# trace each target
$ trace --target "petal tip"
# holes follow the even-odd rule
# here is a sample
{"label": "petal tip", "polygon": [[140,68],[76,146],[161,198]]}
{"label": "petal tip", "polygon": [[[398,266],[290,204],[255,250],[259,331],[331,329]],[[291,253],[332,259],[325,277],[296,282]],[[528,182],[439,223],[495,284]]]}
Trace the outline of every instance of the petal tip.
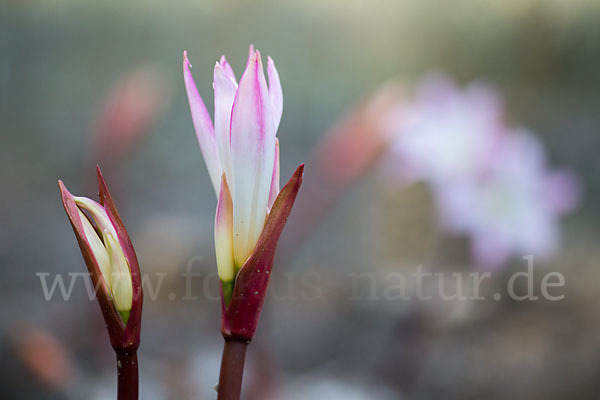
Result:
{"label": "petal tip", "polygon": [[257,54],[260,54],[256,51],[249,56],[248,66],[250,66],[256,63],[257,58]]}
{"label": "petal tip", "polygon": [[215,64],[214,71],[214,75],[215,77],[218,73],[223,74],[225,75],[225,71],[223,65],[218,60]]}
{"label": "petal tip", "polygon": [[252,44],[250,44],[249,49],[247,61],[247,67],[250,63],[253,55],[254,55],[255,51],[254,45]]}
{"label": "petal tip", "polygon": [[61,179],[58,179],[58,183],[59,189],[60,192],[62,197],[65,197],[65,195],[69,197],[73,197],[71,193],[68,190]]}
{"label": "petal tip", "polygon": [[67,189],[65,184],[64,183],[60,178],[58,181],[59,190],[61,194],[61,197],[66,198],[74,198],[74,195]]}
{"label": "petal tip", "polygon": [[96,165],[96,169],[97,177],[98,181],[104,184],[105,182],[105,180],[100,167],[99,165]]}
{"label": "petal tip", "polygon": [[187,52],[187,50],[184,50],[183,53],[183,60],[184,68],[191,68],[192,66],[192,65],[189,60]]}

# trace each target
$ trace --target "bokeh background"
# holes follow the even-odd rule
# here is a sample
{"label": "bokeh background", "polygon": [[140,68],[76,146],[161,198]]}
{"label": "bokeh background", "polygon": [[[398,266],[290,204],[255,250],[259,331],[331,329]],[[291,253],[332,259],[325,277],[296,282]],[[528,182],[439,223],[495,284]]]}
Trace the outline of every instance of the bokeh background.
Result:
{"label": "bokeh background", "polygon": [[[275,60],[282,81],[285,103],[279,135],[282,151],[282,176],[285,180],[299,163],[307,162],[306,187],[324,175],[310,164],[331,127],[388,80],[400,80],[407,93],[427,72],[443,72],[462,85],[478,79],[493,85],[503,99],[507,123],[534,130],[546,148],[549,165],[569,167],[580,179],[581,201],[577,210],[561,220],[562,246],[554,257],[535,265],[536,288],[546,272],[559,271],[565,276],[564,301],[542,301],[393,301],[356,296],[350,273],[372,272],[378,293],[389,287],[388,272],[412,273],[419,264],[434,272],[476,272],[468,256],[468,238],[444,233],[437,225],[431,191],[423,184],[399,185],[389,179],[390,165],[374,159],[324,206],[314,203],[315,220],[291,220],[284,233],[271,290],[258,335],[250,350],[245,385],[246,399],[507,399],[596,399],[600,390],[600,320],[598,256],[600,112],[600,2],[589,0],[321,1],[249,2],[183,1],[3,1],[0,5],[0,204],[2,277],[0,281],[0,397],[4,399],[112,399],[115,393],[114,360],[96,303],[89,301],[83,284],[76,284],[69,302],[57,296],[46,302],[37,273],[61,274],[86,271],[60,201],[56,182],[60,177],[73,193],[94,197],[94,165],[101,163],[145,272],[166,274],[156,300],[146,298],[140,351],[142,399],[213,399],[221,348],[218,302],[206,295],[215,293],[214,281],[203,279],[215,270],[212,233],[215,199],[193,130],[181,70],[183,49],[188,50],[199,91],[212,112],[212,67],[224,53],[240,77],[250,42]],[[482,290],[488,295],[505,286],[511,274],[524,270],[524,261],[516,253]],[[187,284],[180,274],[191,264],[202,276],[191,282],[196,301],[182,300]],[[304,276],[319,278],[318,295],[303,296]],[[371,289],[371,281],[361,281],[359,294]],[[310,214],[310,197],[298,199]]]}

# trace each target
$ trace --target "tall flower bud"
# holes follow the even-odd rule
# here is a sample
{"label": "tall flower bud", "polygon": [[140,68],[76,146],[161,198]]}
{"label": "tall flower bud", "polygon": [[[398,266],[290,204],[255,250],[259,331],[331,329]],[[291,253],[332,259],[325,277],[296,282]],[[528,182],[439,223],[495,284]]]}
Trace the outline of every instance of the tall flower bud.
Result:
{"label": "tall flower bud", "polygon": [[59,186],[64,207],[73,229],[96,291],[96,295],[110,335],[111,343],[115,349],[135,351],[139,344],[139,335],[141,318],[142,298],[141,278],[137,258],[129,237],[113,202],[101,172],[98,166],[97,170],[100,198],[98,202],[85,197],[73,196],[66,188],[63,182],[59,180]]}

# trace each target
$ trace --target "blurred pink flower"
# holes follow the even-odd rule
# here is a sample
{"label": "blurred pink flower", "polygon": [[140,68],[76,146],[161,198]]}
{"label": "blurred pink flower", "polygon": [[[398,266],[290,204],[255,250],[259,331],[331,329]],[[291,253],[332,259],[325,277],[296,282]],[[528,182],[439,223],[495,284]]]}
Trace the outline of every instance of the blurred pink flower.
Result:
{"label": "blurred pink flower", "polygon": [[410,104],[400,104],[391,120],[397,126],[396,137],[391,147],[395,160],[402,163],[402,173],[410,180],[426,180],[432,182],[445,182],[462,178],[480,170],[492,155],[495,145],[502,133],[502,106],[496,93],[491,87],[475,83],[462,90],[455,85],[449,78],[439,75],[426,77],[417,90],[414,101]]}
{"label": "blurred pink flower", "polygon": [[512,255],[530,255],[543,258],[551,256],[558,249],[560,233],[559,217],[577,206],[579,195],[579,187],[573,174],[564,170],[553,171],[548,168],[544,146],[533,133],[523,130],[516,131],[508,129],[502,121],[502,106],[499,98],[492,89],[478,84],[472,84],[460,91],[450,79],[438,76],[426,79],[418,89],[414,103],[399,110],[394,121],[397,135],[391,153],[402,169],[408,170],[409,181],[421,180],[430,185],[436,201],[442,227],[453,233],[466,235],[471,238],[471,252],[475,262],[486,267],[499,267]]}
{"label": "blurred pink flower", "polygon": [[451,231],[469,235],[472,240],[472,253],[476,262],[485,266],[497,267],[503,264],[512,254],[525,255],[532,254],[537,257],[546,258],[552,255],[558,249],[560,233],[559,218],[562,214],[572,209],[577,203],[578,191],[576,179],[566,171],[550,171],[546,164],[543,146],[533,134],[525,131],[507,133],[486,168],[470,178],[449,183],[433,185],[433,189],[438,203],[443,226]]}
{"label": "blurred pink flower", "polygon": [[15,327],[12,333],[12,343],[19,358],[23,364],[32,374],[38,380],[52,389],[62,391],[67,389],[73,382],[75,375],[77,366],[69,350],[59,338],[49,331],[42,327],[28,322],[22,326]]}
{"label": "blurred pink flower", "polygon": [[109,89],[106,99],[98,108],[92,124],[91,151],[91,158],[94,164],[101,162],[109,165],[122,163],[147,135],[160,114],[164,109],[169,99],[168,88],[162,75],[153,66],[141,66],[125,74]]}

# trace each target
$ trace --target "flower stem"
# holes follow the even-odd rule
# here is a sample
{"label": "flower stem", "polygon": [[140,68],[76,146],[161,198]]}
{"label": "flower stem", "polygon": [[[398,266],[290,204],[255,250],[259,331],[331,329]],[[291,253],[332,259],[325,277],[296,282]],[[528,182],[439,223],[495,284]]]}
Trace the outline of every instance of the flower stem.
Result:
{"label": "flower stem", "polygon": [[118,384],[118,393],[117,400],[138,400],[138,361],[136,351],[128,351],[116,350],[117,358]]}
{"label": "flower stem", "polygon": [[229,339],[225,339],[221,365],[220,376],[218,386],[218,400],[239,400],[241,395],[241,391],[246,351],[249,342]]}

